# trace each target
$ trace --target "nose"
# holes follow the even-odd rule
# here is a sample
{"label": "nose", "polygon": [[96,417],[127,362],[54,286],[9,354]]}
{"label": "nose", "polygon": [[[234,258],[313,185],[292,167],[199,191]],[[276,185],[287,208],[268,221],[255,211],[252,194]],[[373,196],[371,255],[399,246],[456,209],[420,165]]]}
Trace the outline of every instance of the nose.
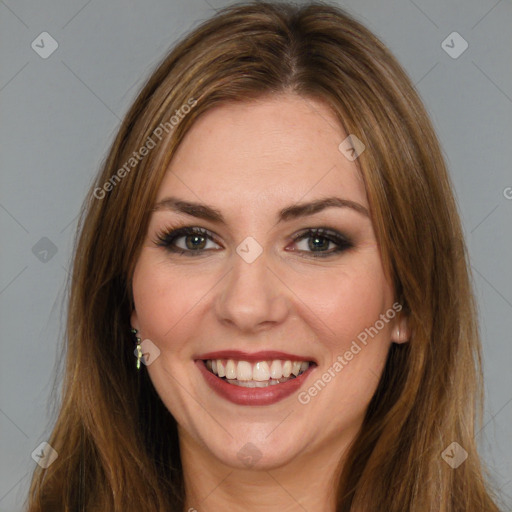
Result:
{"label": "nose", "polygon": [[216,313],[220,322],[226,325],[233,326],[244,332],[257,332],[282,323],[289,313],[291,303],[289,299],[290,290],[286,286],[278,277],[276,271],[270,268],[264,251],[255,261],[248,263],[236,253],[233,256],[232,268],[226,277],[221,281],[223,288],[216,300]]}

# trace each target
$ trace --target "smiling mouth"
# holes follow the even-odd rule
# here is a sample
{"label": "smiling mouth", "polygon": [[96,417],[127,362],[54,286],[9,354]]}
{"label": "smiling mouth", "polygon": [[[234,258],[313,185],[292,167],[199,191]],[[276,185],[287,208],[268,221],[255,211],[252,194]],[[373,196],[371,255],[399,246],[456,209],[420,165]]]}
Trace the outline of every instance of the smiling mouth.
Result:
{"label": "smiling mouth", "polygon": [[208,359],[203,361],[207,370],[226,382],[238,386],[252,388],[261,388],[280,384],[296,378],[316,364],[311,361],[302,361],[280,360],[279,359],[260,361],[253,363],[244,360],[224,359]]}

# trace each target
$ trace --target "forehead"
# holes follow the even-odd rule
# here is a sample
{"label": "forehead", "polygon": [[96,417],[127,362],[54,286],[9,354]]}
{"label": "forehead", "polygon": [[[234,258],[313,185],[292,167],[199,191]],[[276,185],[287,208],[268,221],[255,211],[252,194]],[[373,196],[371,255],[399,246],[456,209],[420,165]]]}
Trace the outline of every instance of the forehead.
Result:
{"label": "forehead", "polygon": [[188,131],[172,159],[157,196],[157,201],[168,195],[179,195],[191,200],[203,199],[215,204],[243,206],[260,204],[265,207],[337,194],[368,206],[364,186],[355,163],[348,160],[338,149],[339,144],[347,137],[335,115],[324,102],[294,95],[283,95],[242,103],[227,103],[213,108],[202,115]]}

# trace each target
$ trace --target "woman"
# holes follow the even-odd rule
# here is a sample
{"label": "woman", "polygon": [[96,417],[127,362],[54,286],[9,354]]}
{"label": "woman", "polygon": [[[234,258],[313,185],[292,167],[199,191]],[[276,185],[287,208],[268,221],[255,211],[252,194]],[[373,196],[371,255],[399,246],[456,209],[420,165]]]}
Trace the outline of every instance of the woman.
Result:
{"label": "woman", "polygon": [[67,365],[61,412],[49,442],[59,455],[51,465],[34,473],[28,510],[155,511],[263,510],[464,512],[498,511],[485,483],[474,440],[474,418],[481,401],[480,345],[462,230],[439,145],[421,101],[401,67],[374,35],[339,9],[322,4],[295,6],[255,2],[226,8],[179,43],[149,79],[125,119],[84,207],[75,254],[67,328]]}

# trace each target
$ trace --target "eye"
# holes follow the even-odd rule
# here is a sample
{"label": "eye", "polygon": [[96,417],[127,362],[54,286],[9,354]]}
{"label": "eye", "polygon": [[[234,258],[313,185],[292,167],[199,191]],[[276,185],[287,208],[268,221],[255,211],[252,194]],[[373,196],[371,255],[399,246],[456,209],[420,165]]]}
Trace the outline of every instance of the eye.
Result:
{"label": "eye", "polygon": [[[164,247],[169,251],[173,253],[184,254],[188,256],[194,256],[202,254],[203,250],[218,249],[218,244],[215,241],[213,234],[204,228],[194,227],[181,227],[183,228],[165,230],[159,233],[154,243],[158,246]],[[210,242],[217,247],[207,246]]]}
{"label": "eye", "polygon": [[[189,256],[198,256],[209,250],[217,250],[222,247],[216,242],[214,234],[204,228],[187,226],[178,228],[168,228],[157,234],[157,239],[153,241],[157,246],[164,247],[168,252]],[[292,239],[298,248],[291,251],[308,254],[304,257],[327,257],[346,250],[354,246],[350,240],[339,232],[325,228],[310,228],[295,235]]]}
{"label": "eye", "polygon": [[310,253],[307,257],[327,257],[333,254],[342,252],[353,247],[353,243],[346,237],[339,232],[323,228],[310,228],[294,236],[293,239],[298,248],[299,252]]}

